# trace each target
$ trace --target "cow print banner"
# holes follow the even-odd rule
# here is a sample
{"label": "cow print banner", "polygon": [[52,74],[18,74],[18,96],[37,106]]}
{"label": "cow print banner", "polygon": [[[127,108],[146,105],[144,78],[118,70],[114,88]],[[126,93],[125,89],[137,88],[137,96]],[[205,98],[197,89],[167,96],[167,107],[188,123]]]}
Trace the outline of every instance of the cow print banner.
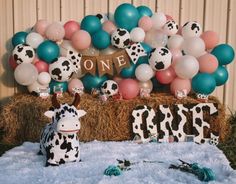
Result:
{"label": "cow print banner", "polygon": [[[201,103],[199,104],[186,104],[164,105],[159,105],[156,112],[150,107],[146,105],[141,105],[136,107],[132,112],[131,120],[134,137],[139,137],[142,142],[146,142],[150,137],[150,135],[158,135],[159,142],[168,142],[169,137],[173,136],[175,142],[181,142],[186,141],[186,137],[189,135],[194,135],[194,142],[201,144],[207,142],[214,144],[218,143],[219,134],[211,131],[209,122],[205,121],[204,113],[206,113],[210,116],[218,115],[217,104],[213,103]],[[191,121],[187,118],[191,116]],[[208,131],[207,135],[203,134]]]}

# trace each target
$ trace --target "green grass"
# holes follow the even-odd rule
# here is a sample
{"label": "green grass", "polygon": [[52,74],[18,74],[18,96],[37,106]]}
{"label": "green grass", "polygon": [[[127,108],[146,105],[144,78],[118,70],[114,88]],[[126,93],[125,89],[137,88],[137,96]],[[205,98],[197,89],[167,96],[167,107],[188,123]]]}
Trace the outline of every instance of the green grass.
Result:
{"label": "green grass", "polygon": [[[236,169],[236,112],[233,114],[232,114],[228,121],[231,126],[231,130],[232,130],[230,135],[227,140],[223,143],[220,143],[218,146],[218,148],[222,150],[226,156],[227,158],[230,162],[231,167],[234,169]],[[14,145],[4,144],[0,142],[0,156],[8,150],[19,145]],[[3,133],[0,129],[0,138]]]}

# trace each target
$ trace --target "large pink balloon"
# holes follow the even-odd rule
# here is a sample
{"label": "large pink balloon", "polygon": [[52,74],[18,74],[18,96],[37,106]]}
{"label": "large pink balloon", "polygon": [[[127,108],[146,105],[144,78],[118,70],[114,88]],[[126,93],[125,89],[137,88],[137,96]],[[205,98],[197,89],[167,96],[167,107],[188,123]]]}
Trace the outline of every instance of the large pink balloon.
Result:
{"label": "large pink balloon", "polygon": [[102,26],[103,30],[109,33],[109,34],[113,34],[111,33],[114,32],[117,28],[113,22],[109,20],[108,20],[104,22]]}
{"label": "large pink balloon", "polygon": [[119,92],[122,96],[123,98],[129,100],[127,99],[132,99],[138,96],[140,90],[139,85],[137,81],[133,79],[124,79],[120,81],[119,86]]}
{"label": "large pink balloon", "polygon": [[204,55],[203,55],[198,58],[199,64],[199,70],[200,72],[211,73],[215,72],[215,71],[218,67],[218,61],[216,57],[213,55],[208,53]]}
{"label": "large pink balloon", "polygon": [[171,67],[167,68],[166,70],[158,71],[156,73],[156,78],[160,83],[164,84],[168,84],[170,83],[175,79],[176,75],[174,69]]}
{"label": "large pink balloon", "polygon": [[53,23],[49,25],[46,29],[45,34],[47,38],[53,41],[58,42],[56,41],[60,41],[64,38],[65,34],[65,30],[63,26],[58,22],[53,22]]}
{"label": "large pink balloon", "polygon": [[78,79],[74,78],[76,79],[72,79],[68,84],[68,90],[71,94],[73,92],[73,88],[75,88],[80,89],[84,87],[82,81]]}
{"label": "large pink balloon", "polygon": [[64,24],[65,34],[65,38],[69,40],[70,40],[74,32],[80,29],[80,27],[79,23],[73,20],[71,20],[69,21]]}
{"label": "large pink balloon", "polygon": [[46,20],[40,19],[42,20],[38,20],[35,25],[34,28],[36,32],[43,36],[45,36],[45,32],[50,23]]}
{"label": "large pink balloon", "polygon": [[89,47],[91,43],[91,37],[87,31],[81,30],[79,30],[75,32],[71,38],[72,44],[75,49],[82,50],[89,48]]}
{"label": "large pink balloon", "polygon": [[172,81],[170,86],[171,92],[171,93],[175,95],[176,93],[176,91],[181,91],[186,90],[187,94],[190,92],[191,88],[191,83],[189,79],[183,79],[176,77],[178,78],[176,78]]}
{"label": "large pink balloon", "polygon": [[153,22],[152,24],[152,19],[151,18],[147,16],[143,16],[140,20],[139,19],[138,26],[144,30],[144,31],[148,31],[152,28]]}
{"label": "large pink balloon", "polygon": [[212,31],[206,31],[202,33],[201,37],[203,40],[205,44],[206,48],[207,49],[211,49],[215,47],[219,42],[219,36],[216,32]]}

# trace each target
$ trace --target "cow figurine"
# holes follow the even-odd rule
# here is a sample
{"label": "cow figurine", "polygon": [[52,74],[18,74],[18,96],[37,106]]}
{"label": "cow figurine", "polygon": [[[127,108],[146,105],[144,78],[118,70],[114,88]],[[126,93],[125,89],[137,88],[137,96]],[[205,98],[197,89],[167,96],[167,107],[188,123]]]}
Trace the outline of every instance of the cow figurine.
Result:
{"label": "cow figurine", "polygon": [[64,163],[69,162],[74,162],[80,160],[80,156],[79,141],[77,137],[77,133],[80,128],[80,123],[79,118],[85,115],[87,113],[83,110],[77,110],[76,106],[77,107],[80,101],[80,95],[76,92],[75,98],[72,105],[64,104],[59,104],[57,100],[57,96],[55,93],[52,98],[52,104],[55,110],[46,111],[45,114],[48,117],[52,119],[51,123],[47,124],[43,130],[41,135],[40,142],[40,149],[39,154],[46,155],[46,166],[57,166]]}

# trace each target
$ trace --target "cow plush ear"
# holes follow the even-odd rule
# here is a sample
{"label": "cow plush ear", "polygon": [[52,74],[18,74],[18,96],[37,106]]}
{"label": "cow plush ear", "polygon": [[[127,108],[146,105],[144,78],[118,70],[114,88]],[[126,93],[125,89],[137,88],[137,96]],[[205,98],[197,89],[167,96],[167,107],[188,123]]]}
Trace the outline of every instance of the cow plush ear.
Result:
{"label": "cow plush ear", "polygon": [[47,117],[50,118],[52,118],[54,114],[54,111],[49,111],[51,110],[47,111],[43,114]]}
{"label": "cow plush ear", "polygon": [[77,110],[78,116],[80,117],[84,116],[87,112],[83,110]]}

